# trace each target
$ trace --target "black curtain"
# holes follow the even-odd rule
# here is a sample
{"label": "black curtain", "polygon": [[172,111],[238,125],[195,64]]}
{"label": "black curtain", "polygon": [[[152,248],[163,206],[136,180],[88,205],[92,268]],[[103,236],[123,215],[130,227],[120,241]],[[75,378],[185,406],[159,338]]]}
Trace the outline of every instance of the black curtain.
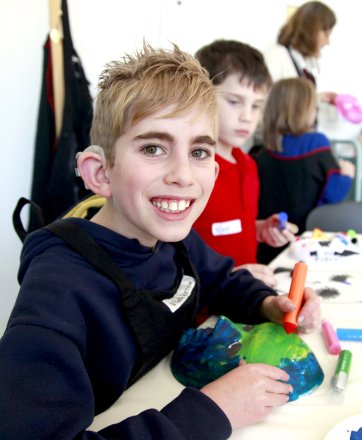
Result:
{"label": "black curtain", "polygon": [[[42,85],[37,126],[31,195],[31,199],[42,209],[45,225],[58,217],[70,207],[86,196],[89,192],[85,189],[82,180],[75,175],[75,155],[89,145],[89,133],[93,114],[92,101],[89,91],[89,84],[87,80],[79,57],[73,46],[69,24],[67,4],[66,0],[62,0],[63,49],[64,57],[64,77],[65,85],[64,108],[60,136],[56,140],[54,105],[52,83],[52,72],[50,42],[49,34],[44,47],[44,55]],[[36,229],[40,226],[38,217],[33,211],[30,213],[29,232]]]}

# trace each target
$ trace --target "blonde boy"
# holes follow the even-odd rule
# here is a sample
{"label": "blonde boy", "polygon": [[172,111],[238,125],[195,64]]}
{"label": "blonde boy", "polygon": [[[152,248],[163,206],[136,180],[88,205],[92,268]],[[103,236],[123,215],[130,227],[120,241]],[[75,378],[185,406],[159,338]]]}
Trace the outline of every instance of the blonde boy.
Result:
{"label": "blonde boy", "polygon": [[[90,220],[71,218],[31,234],[25,242],[19,275],[21,289],[6,331],[0,343],[0,430],[2,438],[15,440],[84,439],[192,439],[229,438],[231,430],[261,420],[275,407],[286,403],[291,390],[286,372],[267,365],[247,365],[241,366],[200,390],[188,388],[161,410],[150,409],[106,428],[97,433],[87,430],[95,415],[103,411],[115,402],[127,387],[148,371],[174,347],[182,331],[193,323],[198,310],[208,304],[213,311],[242,322],[257,322],[270,319],[279,322],[292,305],[286,297],[278,296],[269,288],[245,271],[232,274],[232,262],[210,250],[190,227],[206,205],[219,169],[215,163],[216,121],[216,102],[214,89],[205,72],[194,58],[175,47],[171,50],[155,50],[146,45],[142,52],[110,64],[101,77],[92,131],[92,146],[79,155],[78,168],[85,183],[93,192],[106,198],[105,206]],[[115,263],[117,283],[112,281],[51,231],[58,224],[75,233],[87,234],[85,240],[100,246]],[[315,328],[318,322],[318,303],[312,290],[306,289],[300,330]]]}

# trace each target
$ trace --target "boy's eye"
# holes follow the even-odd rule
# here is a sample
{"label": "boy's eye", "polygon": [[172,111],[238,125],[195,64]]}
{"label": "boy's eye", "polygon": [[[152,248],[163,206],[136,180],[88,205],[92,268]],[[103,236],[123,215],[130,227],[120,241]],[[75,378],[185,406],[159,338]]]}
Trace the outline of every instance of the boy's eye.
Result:
{"label": "boy's eye", "polygon": [[162,154],[163,152],[163,148],[157,145],[145,145],[142,150],[146,155],[153,156],[157,156]]}
{"label": "boy's eye", "polygon": [[229,98],[228,101],[231,105],[235,105],[239,104],[239,101],[238,100]]}
{"label": "boy's eye", "polygon": [[200,148],[198,149],[193,150],[191,154],[192,156],[193,157],[197,159],[204,159],[210,156],[210,152],[209,151],[205,149]]}

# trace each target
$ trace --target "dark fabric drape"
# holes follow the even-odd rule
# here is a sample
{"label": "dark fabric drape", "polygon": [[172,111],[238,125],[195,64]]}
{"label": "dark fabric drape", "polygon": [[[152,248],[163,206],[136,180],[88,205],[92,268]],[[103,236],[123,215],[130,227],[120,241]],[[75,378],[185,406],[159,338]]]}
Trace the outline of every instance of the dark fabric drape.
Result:
{"label": "dark fabric drape", "polygon": [[[44,48],[44,55],[42,85],[37,126],[31,195],[31,199],[41,208],[46,224],[54,220],[71,206],[76,203],[88,194],[81,179],[75,175],[75,154],[89,145],[89,133],[93,114],[92,99],[89,92],[88,83],[80,60],[73,46],[69,24],[67,4],[66,0],[62,0],[62,13],[65,91],[62,125],[59,139],[55,139],[55,121],[52,82],[52,71],[50,45],[50,40],[48,35]],[[41,226],[36,215],[30,212],[29,232]]]}

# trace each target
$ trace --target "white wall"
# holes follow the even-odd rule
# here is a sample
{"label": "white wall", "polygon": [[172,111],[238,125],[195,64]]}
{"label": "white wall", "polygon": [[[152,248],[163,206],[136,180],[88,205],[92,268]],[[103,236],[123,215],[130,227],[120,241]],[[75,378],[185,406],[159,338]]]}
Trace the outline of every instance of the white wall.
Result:
{"label": "white wall", "polygon": [[[134,0],[130,1],[112,0],[67,0],[74,45],[83,62],[86,74],[91,83],[91,93],[95,93],[98,76],[105,63],[141,46],[144,37],[154,46],[167,46],[171,40],[183,49],[193,53],[201,46],[217,38],[234,38],[251,44],[264,51],[275,39],[276,34],[286,15],[287,6],[300,5],[304,1],[288,0],[225,0],[218,2],[210,0]],[[0,321],[7,319],[15,300],[18,289],[16,277],[21,246],[12,226],[11,217],[14,206],[21,195],[29,196],[34,142],[42,71],[42,48],[48,29],[48,0],[0,0],[0,53],[1,75],[0,88],[1,160],[0,185],[2,189],[0,219],[1,242],[0,253]],[[360,83],[362,76],[362,67],[359,43],[361,39],[361,0],[324,0],[337,14],[338,24],[332,35],[332,44],[324,52],[321,63],[322,73],[320,81],[321,89],[353,94],[362,100],[362,89]]]}

